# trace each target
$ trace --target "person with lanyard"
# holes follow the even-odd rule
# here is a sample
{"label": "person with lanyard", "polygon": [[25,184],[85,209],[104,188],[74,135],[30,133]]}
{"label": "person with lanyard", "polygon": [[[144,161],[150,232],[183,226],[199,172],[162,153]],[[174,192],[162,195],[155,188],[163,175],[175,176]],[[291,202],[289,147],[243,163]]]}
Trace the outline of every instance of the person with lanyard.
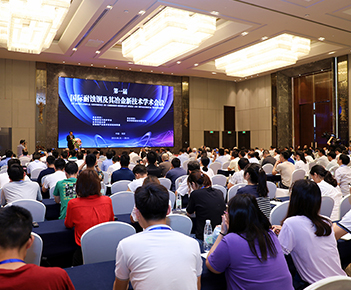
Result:
{"label": "person with lanyard", "polygon": [[48,289],[55,290],[60,290],[62,289],[71,290],[75,289],[66,271],[60,268],[54,267],[40,267],[34,264],[26,264],[24,260],[28,250],[33,244],[35,237],[31,235],[32,227],[32,217],[29,211],[21,207],[15,206],[0,208],[0,284],[0,289],[33,290],[44,290]]}
{"label": "person with lanyard", "polygon": [[116,260],[114,290],[126,290],[130,280],[134,290],[145,289],[164,289],[177,290],[181,289],[190,290],[201,289],[201,284],[202,262],[199,245],[196,240],[178,232],[172,230],[166,223],[166,215],[170,213],[171,209],[169,205],[169,193],[167,189],[161,185],[154,183],[150,183],[138,188],[135,193],[135,215],[140,224],[144,229],[144,231],[125,238],[118,245],[116,253]]}

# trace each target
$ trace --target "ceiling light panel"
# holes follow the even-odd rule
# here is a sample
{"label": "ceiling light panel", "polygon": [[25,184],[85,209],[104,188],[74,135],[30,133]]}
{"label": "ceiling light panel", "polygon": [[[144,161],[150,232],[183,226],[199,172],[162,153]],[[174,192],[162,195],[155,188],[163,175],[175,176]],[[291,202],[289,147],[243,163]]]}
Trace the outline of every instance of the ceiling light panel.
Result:
{"label": "ceiling light panel", "polygon": [[169,7],[166,7],[151,19],[147,23],[137,30],[122,42],[122,53],[124,57],[132,58],[135,64],[154,66],[159,66],[196,48],[204,41],[212,36],[216,30],[216,17],[209,16]]}
{"label": "ceiling light panel", "polygon": [[38,54],[43,50],[49,48],[55,36],[57,31],[65,17],[70,6],[70,0],[12,0],[2,1],[0,0],[0,46],[5,47],[10,51],[15,51]]}
{"label": "ceiling light panel", "polygon": [[287,34],[283,34],[278,36],[238,51],[215,60],[215,64],[217,69],[225,70],[226,74],[230,76],[244,77],[294,64],[295,64],[299,57],[307,55],[310,50],[310,39],[303,38]]}

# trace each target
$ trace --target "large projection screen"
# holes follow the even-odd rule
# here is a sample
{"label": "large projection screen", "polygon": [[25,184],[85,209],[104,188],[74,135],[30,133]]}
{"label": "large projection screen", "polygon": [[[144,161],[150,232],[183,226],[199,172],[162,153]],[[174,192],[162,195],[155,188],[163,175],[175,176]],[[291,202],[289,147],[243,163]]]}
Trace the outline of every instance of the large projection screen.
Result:
{"label": "large projection screen", "polygon": [[173,86],[167,86],[91,80],[63,77],[59,77],[58,136],[58,148],[67,148],[66,136],[72,131],[75,137],[81,139],[82,147],[89,148],[122,147],[174,147]]}

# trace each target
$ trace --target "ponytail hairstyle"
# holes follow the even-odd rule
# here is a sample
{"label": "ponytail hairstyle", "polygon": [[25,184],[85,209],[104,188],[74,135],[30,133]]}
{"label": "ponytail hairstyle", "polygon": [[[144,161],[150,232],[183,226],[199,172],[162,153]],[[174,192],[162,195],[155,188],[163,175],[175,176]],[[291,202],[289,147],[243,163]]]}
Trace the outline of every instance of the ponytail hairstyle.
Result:
{"label": "ponytail hairstyle", "polygon": [[245,167],[244,176],[249,173],[249,179],[250,183],[257,185],[258,185],[257,189],[259,198],[260,197],[267,197],[268,193],[267,183],[267,179],[265,171],[263,170],[259,164],[255,163],[251,163]]}
{"label": "ponytail hairstyle", "polygon": [[332,224],[330,220],[320,215],[319,213],[321,205],[321,192],[319,186],[313,181],[303,179],[295,181],[292,187],[289,205],[287,215],[284,220],[290,217],[301,215],[305,216],[311,220],[314,225],[316,230],[315,235],[319,237],[322,236],[329,236],[332,232]]}
{"label": "ponytail hairstyle", "polygon": [[310,174],[313,175],[316,173],[319,176],[324,179],[324,181],[330,184],[334,187],[338,186],[337,185],[337,181],[332,175],[329,171],[325,170],[323,166],[319,165],[316,165],[312,167],[310,171]]}
{"label": "ponytail hairstyle", "polygon": [[209,177],[205,174],[204,174],[199,170],[194,170],[196,171],[192,171],[190,175],[188,177],[187,181],[189,188],[193,183],[195,184],[197,188],[193,188],[195,191],[195,189],[199,189],[203,187],[206,187],[211,186],[211,181]]}
{"label": "ponytail hairstyle", "polygon": [[300,151],[297,151],[295,154],[299,156],[302,161],[306,164],[307,162],[305,158],[304,153]]}
{"label": "ponytail hairstyle", "polygon": [[208,157],[204,156],[202,157],[201,158],[201,162],[203,166],[202,170],[205,172],[209,171],[208,170],[208,166],[209,162],[210,161]]}

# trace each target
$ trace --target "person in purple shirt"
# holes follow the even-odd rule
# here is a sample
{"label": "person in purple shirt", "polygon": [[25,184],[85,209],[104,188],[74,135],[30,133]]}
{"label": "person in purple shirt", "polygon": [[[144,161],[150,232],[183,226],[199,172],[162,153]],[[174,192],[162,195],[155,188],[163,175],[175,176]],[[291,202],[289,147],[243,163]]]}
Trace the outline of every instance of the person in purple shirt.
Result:
{"label": "person in purple shirt", "polygon": [[263,290],[280,289],[289,290],[293,290],[292,279],[283,253],[276,235],[270,230],[271,226],[268,220],[259,208],[255,196],[248,194],[241,194],[232,198],[229,203],[228,214],[222,215],[221,231],[215,243],[209,252],[207,257],[206,264],[209,270],[217,274],[225,272],[228,290],[238,289]]}

